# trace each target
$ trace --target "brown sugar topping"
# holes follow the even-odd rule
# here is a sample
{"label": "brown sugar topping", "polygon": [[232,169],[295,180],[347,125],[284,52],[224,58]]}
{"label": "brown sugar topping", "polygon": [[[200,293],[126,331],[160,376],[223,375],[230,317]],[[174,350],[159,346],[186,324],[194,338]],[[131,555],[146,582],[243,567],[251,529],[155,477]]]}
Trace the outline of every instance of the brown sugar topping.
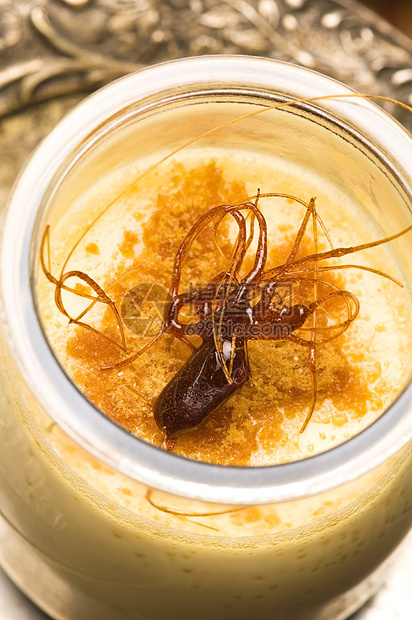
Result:
{"label": "brown sugar topping", "polygon": [[[248,348],[251,378],[232,398],[212,415],[201,428],[180,437],[173,449],[177,454],[202,461],[227,465],[249,465],[252,454],[259,448],[275,455],[279,447],[289,443],[293,452],[311,395],[312,385],[307,362],[308,348],[289,341],[249,341]],[[170,336],[166,336],[134,363],[116,370],[102,371],[101,367],[123,359],[118,348],[94,332],[76,327],[75,334],[67,341],[67,353],[73,362],[73,379],[95,405],[116,422],[139,437],[158,446],[162,445],[163,437],[154,420],[153,410],[156,397],[190,355],[189,348]],[[224,174],[214,162],[198,168],[189,171],[181,164],[175,164],[168,191],[155,197],[153,211],[143,226],[143,248],[136,258],[140,267],[111,288],[111,296],[119,308],[126,293],[136,286],[151,283],[169,289],[175,254],[181,241],[202,213],[219,204],[235,204],[248,197],[243,182],[225,180]],[[338,427],[346,423],[348,410],[352,417],[360,418],[372,407],[379,408],[379,398],[370,391],[369,384],[376,380],[379,369],[376,365],[369,373],[349,360],[342,348],[341,337],[318,348],[318,407],[330,400],[334,407],[325,409],[322,415]],[[222,251],[217,252],[213,230],[204,230],[194,244],[183,271],[183,285],[206,283],[226,268],[225,254],[231,247],[228,226],[219,228],[219,245]],[[127,230],[119,247],[122,258],[106,277],[106,285],[126,270],[123,259],[134,257],[137,244],[140,240],[132,230]],[[293,239],[293,231],[285,230],[284,239],[276,246],[270,245],[269,266],[275,266],[284,261]],[[128,351],[135,352],[147,343],[148,339],[125,328]],[[119,338],[111,313],[106,311],[101,329],[108,336]],[[322,279],[339,284],[339,276],[330,272]],[[296,295],[304,298],[305,292],[302,286]],[[156,307],[156,299],[151,299],[152,309]]]}

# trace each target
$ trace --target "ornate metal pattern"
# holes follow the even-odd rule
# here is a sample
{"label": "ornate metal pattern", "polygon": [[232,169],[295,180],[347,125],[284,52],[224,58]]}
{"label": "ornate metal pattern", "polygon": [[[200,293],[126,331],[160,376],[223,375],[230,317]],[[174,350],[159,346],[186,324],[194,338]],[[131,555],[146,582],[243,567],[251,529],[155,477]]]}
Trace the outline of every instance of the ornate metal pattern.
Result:
{"label": "ornate metal pattern", "polygon": [[142,66],[177,57],[202,54],[243,53],[278,58],[316,69],[345,82],[363,92],[388,94],[406,102],[412,102],[412,44],[390,25],[352,0],[0,0],[0,117],[36,103],[69,93],[90,91],[117,77]]}

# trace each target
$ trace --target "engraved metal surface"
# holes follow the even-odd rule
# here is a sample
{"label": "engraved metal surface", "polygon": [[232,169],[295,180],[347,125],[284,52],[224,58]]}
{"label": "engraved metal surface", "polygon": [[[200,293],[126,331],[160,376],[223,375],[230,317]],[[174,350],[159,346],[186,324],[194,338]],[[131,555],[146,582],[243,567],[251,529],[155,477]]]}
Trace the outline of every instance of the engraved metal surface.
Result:
{"label": "engraved metal surface", "polygon": [[139,67],[173,58],[204,54],[241,53],[266,56],[294,62],[320,71],[345,82],[363,92],[393,96],[403,101],[412,102],[412,42],[378,16],[351,0],[0,0],[0,117],[36,103],[74,92],[87,92]]}
{"label": "engraved metal surface", "polygon": [[[0,0],[0,209],[4,205],[8,191],[25,159],[35,146],[68,110],[87,93],[117,77],[143,66],[170,59],[200,54],[241,53],[278,58],[318,70],[360,91],[389,96],[412,105],[412,42],[382,19],[353,0]],[[391,579],[378,595],[350,620],[408,620],[412,601],[412,540],[411,535],[403,548],[401,556]],[[5,620],[41,620],[46,618],[8,580],[0,568],[0,619]],[[390,105],[388,109],[408,128],[412,130],[412,115]]]}

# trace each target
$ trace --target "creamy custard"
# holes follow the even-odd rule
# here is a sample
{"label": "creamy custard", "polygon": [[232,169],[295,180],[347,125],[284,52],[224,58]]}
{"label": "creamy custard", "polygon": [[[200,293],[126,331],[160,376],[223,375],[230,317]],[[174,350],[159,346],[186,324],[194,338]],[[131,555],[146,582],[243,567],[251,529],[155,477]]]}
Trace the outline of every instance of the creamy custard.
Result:
{"label": "creamy custard", "polygon": [[[1,446],[1,561],[16,582],[54,617],[63,620],[176,620],[186,618],[229,620],[341,620],[357,609],[376,589],[383,578],[376,568],[389,556],[410,527],[412,483],[410,450],[404,450],[371,472],[325,493],[288,502],[249,506],[211,504],[150,489],[103,464],[65,435],[43,410],[3,348]],[[187,457],[228,464],[254,465],[298,460],[342,442],[375,420],[400,390],[410,365],[410,339],[405,327],[411,304],[406,290],[373,273],[350,269],[331,274],[332,282],[358,296],[362,313],[341,337],[319,352],[319,404],[305,432],[299,433],[311,393],[305,351],[287,342],[251,342],[249,346],[252,380],[199,430],[178,440],[174,451]],[[107,291],[120,303],[124,294],[138,283],[155,282],[167,288],[174,254],[189,226],[212,205],[238,201],[260,190],[292,193],[308,201],[314,195],[335,246],[359,244],[380,237],[343,193],[316,177],[274,161],[211,157],[203,153],[196,160],[176,162],[129,188],[139,171],[132,166],[112,174],[78,201],[50,235],[51,272],[58,276],[71,245],[104,207],[118,200],[85,237],[64,270],[81,269],[105,287],[137,262],[141,267]],[[186,348],[167,336],[139,361],[120,370],[102,373],[101,366],[123,358],[116,348],[83,328],[72,325],[55,309],[53,285],[43,277],[38,290],[43,323],[62,364],[89,398],[120,424],[155,445],[163,439],[153,421],[153,398],[188,356]],[[304,212],[289,200],[261,200],[261,206],[270,227],[270,264],[284,261]],[[186,279],[209,279],[221,270],[221,259],[212,238],[204,237]],[[387,245],[350,259],[401,278]],[[119,332],[105,307],[95,307],[87,320],[119,341]],[[148,341],[125,329],[130,352]],[[233,242],[231,227],[222,228],[218,237],[223,250]],[[82,309],[82,300],[69,294],[67,303]],[[309,235],[304,251],[311,251]]]}
{"label": "creamy custard", "polygon": [[[56,309],[54,294],[63,272],[81,270],[83,277],[71,282],[82,295],[96,282],[122,307],[123,295],[148,281],[169,288],[173,257],[190,224],[215,203],[239,201],[256,192],[288,191],[307,201],[314,195],[335,246],[371,241],[407,226],[410,220],[410,136],[383,113],[342,85],[302,68],[265,59],[220,56],[187,59],[149,68],[116,82],[86,100],[56,128],[34,156],[13,192],[3,235],[0,347],[2,370],[0,374],[0,562],[17,584],[57,620],[175,620],[195,617],[200,620],[342,620],[358,609],[382,583],[386,565],[412,523],[412,462],[406,370],[410,364],[410,304],[408,291],[371,272],[349,269],[321,274],[333,280],[324,287],[346,288],[360,299],[360,315],[337,341],[318,348],[318,406],[305,432],[300,434],[311,394],[306,351],[285,342],[249,342],[252,380],[197,432],[179,439],[174,450],[188,458],[175,457],[122,431],[107,416],[154,445],[162,440],[153,421],[153,399],[189,355],[185,347],[168,336],[151,348],[141,360],[111,372],[100,369],[126,356],[100,335],[91,342]],[[260,200],[270,227],[270,262],[284,261],[304,213],[293,202]],[[411,283],[407,237],[349,259],[395,276],[406,285]],[[185,284],[215,276],[224,262],[211,236],[203,235],[186,265]],[[97,303],[84,321],[119,342],[121,336],[106,307]],[[57,364],[39,324],[40,314],[60,361],[78,384],[106,413],[94,409]],[[217,232],[218,245],[227,257],[234,242],[234,231],[225,221]],[[64,304],[77,314],[85,308],[85,298],[63,289]],[[129,312],[125,315],[127,355],[147,340],[129,330]],[[46,226],[45,262],[54,277],[46,281],[39,264],[39,240]],[[270,468],[217,467],[192,460],[238,464],[283,463]],[[310,252],[313,241],[309,233],[301,252]],[[328,246],[319,226],[319,247]],[[311,458],[336,442],[343,445]],[[292,294],[307,296],[306,284]],[[402,268],[399,272],[391,257],[392,249]],[[136,263],[138,268],[110,285]],[[344,441],[375,420],[365,432]],[[283,103],[305,97],[306,104]],[[380,415],[397,394],[396,404]],[[344,310],[330,309],[334,319]],[[279,303],[290,299],[284,289]],[[170,153],[185,155],[171,162]],[[323,311],[320,328],[329,318]],[[263,158],[276,153],[282,160]]]}
{"label": "creamy custard", "polygon": [[[18,408],[5,408],[1,429],[2,441],[1,481],[3,516],[0,529],[2,562],[18,584],[56,618],[67,620],[83,620],[98,616],[104,620],[155,619],[188,617],[248,620],[251,616],[266,620],[276,617],[285,620],[325,620],[345,618],[375,591],[383,577],[373,572],[397,545],[409,528],[412,505],[411,452],[405,451],[369,474],[325,494],[291,502],[241,507],[209,504],[150,490],[104,466],[77,446],[43,415],[8,365],[2,394],[12,393]],[[27,405],[36,416],[36,424],[24,412]]]}
{"label": "creamy custard", "polygon": [[[220,204],[237,204],[260,191],[287,193],[308,201],[316,195],[317,209],[335,247],[359,245],[382,237],[353,203],[330,183],[274,160],[244,156],[212,158],[205,154],[165,165],[133,185],[131,179],[141,176],[134,166],[117,172],[81,199],[50,234],[50,243],[53,275],[58,274],[71,245],[86,231],[63,271],[82,270],[106,290],[121,314],[124,300],[136,288],[144,293],[146,285],[156,286],[149,301],[125,310],[121,329],[107,306],[96,307],[81,318],[100,333],[67,323],[54,304],[54,286],[45,280],[39,290],[41,311],[48,338],[71,377],[93,403],[123,427],[159,447],[164,439],[153,418],[153,408],[157,396],[191,354],[187,346],[167,335],[132,364],[109,371],[100,370],[132,355],[150,341],[159,330],[164,304],[160,292],[169,290],[175,254],[191,226],[209,209]],[[364,429],[388,407],[407,378],[411,362],[411,342],[406,326],[412,309],[408,291],[382,275],[354,268],[319,273],[318,279],[353,293],[360,302],[360,314],[341,336],[317,347],[317,405],[306,431],[299,433],[311,404],[312,382],[308,364],[308,348],[290,340],[248,341],[251,379],[224,405],[211,415],[202,427],[179,438],[173,450],[182,456],[225,465],[265,465],[297,460],[333,447]],[[218,231],[219,252],[211,225],[193,245],[182,272],[182,292],[206,283],[228,268],[235,232],[234,227],[224,223]],[[286,261],[306,209],[289,198],[261,198],[259,205],[268,225],[268,270]],[[402,279],[389,247],[385,245],[348,256],[340,264],[364,265]],[[281,303],[310,303],[311,272],[296,282],[280,284]],[[346,302],[339,298],[318,312],[325,327],[346,318]],[[72,317],[86,307],[85,301],[72,293],[62,294]],[[112,204],[89,230],[87,219],[79,224],[86,203],[94,214]],[[310,223],[298,257],[315,252]],[[84,281],[74,278],[65,282],[80,292],[93,293]],[[123,330],[129,351],[122,353],[107,337],[119,344]],[[318,224],[319,250],[329,249],[325,235]],[[332,288],[319,285],[319,295],[329,294]],[[256,247],[251,249],[244,270],[250,265]],[[339,265],[336,260],[321,265]]]}

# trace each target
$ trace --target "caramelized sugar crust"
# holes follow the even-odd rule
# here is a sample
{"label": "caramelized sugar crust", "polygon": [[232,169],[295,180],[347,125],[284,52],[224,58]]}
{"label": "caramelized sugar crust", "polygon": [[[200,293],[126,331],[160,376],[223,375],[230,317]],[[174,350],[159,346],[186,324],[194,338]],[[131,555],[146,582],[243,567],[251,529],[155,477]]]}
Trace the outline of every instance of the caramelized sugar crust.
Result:
{"label": "caramelized sugar crust", "polygon": [[[248,345],[251,379],[224,405],[211,415],[202,427],[179,438],[173,449],[178,455],[217,464],[247,466],[256,450],[267,453],[269,463],[299,458],[299,432],[310,404],[312,385],[307,360],[308,348],[290,341],[250,341]],[[162,445],[163,438],[154,420],[153,409],[156,397],[190,355],[189,348],[170,336],[165,336],[134,363],[117,370],[102,371],[101,367],[121,360],[127,355],[96,333],[77,327],[67,343],[67,353],[71,361],[73,379],[93,403],[113,420],[141,438],[158,446]],[[134,258],[140,267],[109,290],[118,308],[129,290],[141,283],[155,283],[169,289],[175,255],[182,240],[201,214],[218,204],[237,204],[248,197],[243,182],[226,179],[223,171],[213,162],[188,170],[181,164],[175,164],[167,193],[153,197],[154,207],[150,217],[143,225],[142,239],[132,230],[126,230],[119,248],[121,258],[106,277],[106,286],[125,272],[127,259]],[[318,391],[314,422],[331,423],[339,430],[350,420],[362,418],[368,411],[381,409],[382,403],[379,393],[371,387],[381,375],[378,362],[365,369],[362,349],[348,355],[343,345],[348,337],[344,335],[318,348]],[[206,283],[226,269],[233,244],[229,237],[229,225],[224,223],[219,229],[218,240],[221,252],[217,250],[212,226],[201,233],[190,252],[183,271],[182,288],[198,283]],[[284,229],[281,240],[274,244],[269,240],[268,269],[284,262],[293,243],[295,230]],[[128,351],[130,356],[150,340],[125,328]],[[119,334],[111,313],[106,310],[101,330],[118,341]],[[347,289],[339,275],[329,272],[321,278]],[[294,303],[304,303],[307,292],[303,283],[294,294]],[[86,251],[97,255],[103,251],[97,238],[88,244]],[[314,251],[306,243],[301,248],[300,255]],[[337,299],[333,313],[339,314],[343,303]],[[145,311],[154,316],[160,312],[155,305]],[[143,240],[144,249],[136,255],[136,248]],[[139,220],[141,216],[137,210],[134,217]]]}

